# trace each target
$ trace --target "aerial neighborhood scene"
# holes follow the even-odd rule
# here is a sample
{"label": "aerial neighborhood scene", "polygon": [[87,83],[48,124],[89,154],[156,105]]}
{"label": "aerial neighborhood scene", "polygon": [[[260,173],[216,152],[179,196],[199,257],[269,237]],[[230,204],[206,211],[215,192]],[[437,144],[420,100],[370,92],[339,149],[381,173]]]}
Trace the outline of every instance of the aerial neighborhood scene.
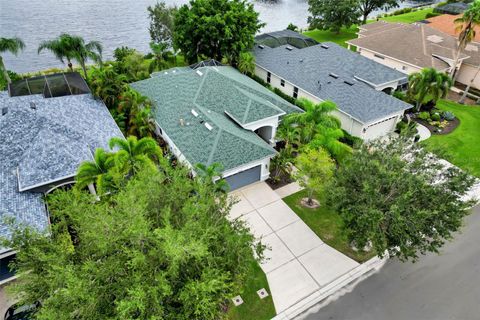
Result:
{"label": "aerial neighborhood scene", "polygon": [[72,1],[0,0],[0,319],[84,319],[249,320],[326,319],[345,320],[480,319],[480,35],[480,0],[138,0]]}

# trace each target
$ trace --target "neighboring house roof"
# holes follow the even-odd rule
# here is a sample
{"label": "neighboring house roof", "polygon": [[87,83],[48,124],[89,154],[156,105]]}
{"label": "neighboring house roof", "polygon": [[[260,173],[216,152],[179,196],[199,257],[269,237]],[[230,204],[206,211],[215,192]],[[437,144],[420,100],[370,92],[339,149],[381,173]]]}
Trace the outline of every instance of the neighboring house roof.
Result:
{"label": "neighboring house roof", "polygon": [[[311,46],[302,49],[292,48],[287,49],[286,45],[275,48],[266,47],[262,48],[255,46],[254,52],[256,57],[256,64],[298,87],[323,100],[332,100],[337,104],[338,108],[363,123],[369,123],[374,120],[381,119],[397,112],[411,108],[411,106],[389,95],[374,89],[371,87],[397,81],[406,81],[406,75],[364,57],[334,43],[327,42],[320,45]],[[353,85],[343,82],[345,81],[352,83]]]}
{"label": "neighboring house roof", "polygon": [[315,40],[304,35],[288,29],[283,30],[262,34],[255,37],[255,43],[258,45],[265,45],[274,48],[283,45],[291,45],[297,48],[302,48],[318,44]]}
{"label": "neighboring house roof", "polygon": [[131,87],[153,100],[154,106],[154,116],[158,124],[175,145],[186,158],[190,164],[194,166],[199,163],[210,165],[216,162],[223,164],[224,170],[232,169],[276,154],[275,150],[255,133],[241,127],[271,117],[277,117],[289,113],[302,111],[261,85],[230,67],[224,66],[207,66],[194,69],[188,67],[172,69],[157,73],[151,78],[131,84]]}
{"label": "neighboring house roof", "polygon": [[[34,189],[49,186],[54,182],[73,177],[79,164],[83,161],[93,159],[93,153],[96,148],[108,148],[108,142],[113,136],[124,137],[103,102],[94,99],[90,94],[86,94],[49,98],[45,98],[41,95],[29,95],[10,97],[7,92],[0,92],[0,140],[0,192],[1,196],[0,207],[0,215],[2,219],[12,215],[18,223],[26,224],[43,231],[48,225],[47,212],[42,199],[43,194]],[[0,236],[8,236],[8,230],[4,223],[0,225]]]}
{"label": "neighboring house roof", "polygon": [[[368,26],[362,26],[359,33],[359,38],[347,41],[347,43],[390,57],[421,68],[433,67],[439,70],[444,70],[449,68],[448,60],[454,61],[456,49],[456,38],[430,27],[425,24],[412,24],[377,22],[374,28],[368,29]],[[466,51],[459,56],[461,60],[469,59],[470,54]]]}
{"label": "neighboring house roof", "polygon": [[460,14],[462,13],[469,8],[470,4],[471,3],[458,2],[455,2],[451,3],[447,3],[443,5],[437,6],[434,10],[434,12],[438,13],[447,14]]}

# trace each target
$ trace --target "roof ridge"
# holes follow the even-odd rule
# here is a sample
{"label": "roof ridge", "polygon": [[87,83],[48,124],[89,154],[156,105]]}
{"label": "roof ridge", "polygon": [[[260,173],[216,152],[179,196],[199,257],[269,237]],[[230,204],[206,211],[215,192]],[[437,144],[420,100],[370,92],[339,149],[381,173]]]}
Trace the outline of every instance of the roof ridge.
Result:
{"label": "roof ridge", "polygon": [[223,131],[222,127],[221,129],[220,127],[219,130],[215,138],[214,143],[212,147],[212,149],[207,160],[207,166],[211,165],[213,163],[211,163],[213,159],[215,152],[218,146],[218,142],[219,142],[221,135]]}

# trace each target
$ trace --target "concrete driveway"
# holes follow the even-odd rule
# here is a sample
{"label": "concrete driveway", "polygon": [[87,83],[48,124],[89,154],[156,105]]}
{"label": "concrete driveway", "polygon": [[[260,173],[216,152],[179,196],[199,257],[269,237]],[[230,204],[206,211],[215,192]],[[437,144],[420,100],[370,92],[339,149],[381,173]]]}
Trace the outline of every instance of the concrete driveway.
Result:
{"label": "concrete driveway", "polygon": [[358,266],[358,263],[327,245],[289,208],[276,192],[271,189],[267,184],[262,182],[232,192],[231,196],[237,199],[238,203],[234,205],[230,213],[230,219],[242,219],[247,223],[253,235],[269,248],[265,252],[266,259],[262,262],[261,266],[267,277],[273,300],[277,313],[281,312]]}

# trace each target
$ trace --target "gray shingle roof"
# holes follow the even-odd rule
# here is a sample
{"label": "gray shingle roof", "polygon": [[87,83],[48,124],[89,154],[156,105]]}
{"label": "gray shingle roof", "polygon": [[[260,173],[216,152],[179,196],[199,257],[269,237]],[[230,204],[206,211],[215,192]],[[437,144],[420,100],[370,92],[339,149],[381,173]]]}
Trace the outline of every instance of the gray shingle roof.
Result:
{"label": "gray shingle roof", "polygon": [[[320,45],[321,44],[300,49],[294,48],[287,50],[285,45],[275,48],[266,47],[262,49],[256,46],[254,50],[257,65],[273,73],[300,88],[314,95],[323,100],[332,100],[337,104],[338,108],[364,123],[368,123],[374,120],[383,118],[393,113],[407,109],[411,106],[382,92],[377,91],[365,83],[377,85],[383,84],[397,80],[405,81],[407,75],[382,65],[331,42],[325,42],[324,46],[328,46],[328,50]],[[329,76],[330,72],[339,75],[338,79]],[[353,86],[344,83],[345,80],[353,82]],[[364,81],[357,81],[356,78]]]}
{"label": "gray shingle roof", "polygon": [[[79,163],[85,160],[92,159],[93,150],[100,147],[107,148],[109,139],[114,136],[124,137],[104,104],[100,101],[96,100],[89,94],[67,96],[47,99],[39,95],[9,97],[7,92],[0,92],[0,110],[7,108],[7,113],[0,117],[0,192],[1,196],[0,207],[0,217],[13,216],[21,223],[25,223],[41,229],[45,228],[48,224],[47,214],[42,199],[42,193],[19,190],[29,190],[42,186],[46,186],[55,181],[74,176]],[[8,231],[5,225],[0,225],[0,235],[7,235]],[[32,110],[32,102],[36,108]]]}
{"label": "gray shingle roof", "polygon": [[[242,128],[238,123],[243,125],[272,116],[280,116],[286,113],[301,111],[276,95],[253,80],[241,74],[233,68],[225,66],[212,67],[206,66],[195,70],[188,68],[172,69],[156,74],[151,78],[130,85],[142,94],[149,97],[155,104],[154,113],[157,122],[163,130],[192,165],[199,163],[209,165],[215,162],[221,163],[225,171],[275,154],[275,150],[253,132]],[[212,127],[211,131],[204,126],[205,121]],[[192,113],[192,108],[200,115],[196,118]],[[180,118],[185,122],[185,126],[180,126]]]}

